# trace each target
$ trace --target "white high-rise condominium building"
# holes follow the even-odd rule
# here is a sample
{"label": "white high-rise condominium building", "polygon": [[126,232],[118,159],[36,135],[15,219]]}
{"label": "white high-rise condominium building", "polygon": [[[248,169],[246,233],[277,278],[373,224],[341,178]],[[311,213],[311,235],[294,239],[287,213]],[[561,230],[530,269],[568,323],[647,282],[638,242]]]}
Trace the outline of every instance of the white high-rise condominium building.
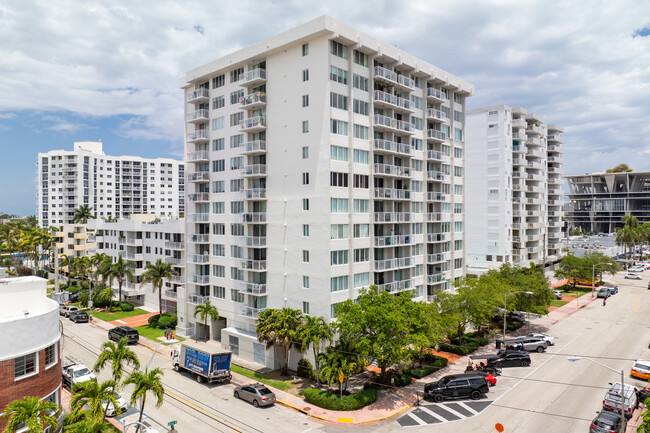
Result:
{"label": "white high-rise condominium building", "polygon": [[186,334],[206,335],[202,322],[191,317],[194,304],[210,300],[218,306],[222,322],[213,324],[211,337],[262,364],[274,364],[254,335],[256,316],[266,308],[292,307],[311,315],[332,318],[337,304],[356,297],[361,289],[373,284],[393,293],[410,289],[416,298],[425,301],[464,273],[463,224],[464,136],[464,100],[473,93],[472,85],[387,43],[381,42],[329,17],[324,16],[188,72],[185,77],[186,155],[188,178],[188,198],[186,223],[188,291],[185,312],[179,298],[179,318],[185,314]]}
{"label": "white high-rise condominium building", "polygon": [[41,227],[72,223],[75,208],[86,205],[90,207],[96,218],[127,218],[132,214],[152,214],[177,218],[184,213],[184,165],[182,161],[166,158],[151,159],[134,156],[109,156],[102,153],[102,142],[74,142],[74,151],[56,150],[38,154],[37,165],[37,216]]}
{"label": "white high-rise condominium building", "polygon": [[559,260],[561,254],[562,225],[561,202],[562,162],[560,149],[562,128],[544,122],[542,118],[521,108],[500,105],[467,111],[466,174],[466,255],[468,266],[495,268],[506,262],[527,267],[531,261],[539,265]]}

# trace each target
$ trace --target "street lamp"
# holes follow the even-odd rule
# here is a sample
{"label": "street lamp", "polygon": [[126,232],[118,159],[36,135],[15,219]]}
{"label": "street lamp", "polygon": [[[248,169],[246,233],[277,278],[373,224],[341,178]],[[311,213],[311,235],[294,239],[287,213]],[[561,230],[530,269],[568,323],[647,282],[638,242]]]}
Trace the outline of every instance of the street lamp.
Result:
{"label": "street lamp", "polygon": [[[621,399],[620,408],[621,422],[619,430],[620,433],[625,433],[625,423],[624,402],[625,396],[624,371],[622,370],[620,371],[621,377]],[[568,356],[567,359],[573,362],[583,359],[588,360],[605,368],[616,373],[620,372],[606,365],[588,357],[574,356]]]}
{"label": "street lamp", "polygon": [[514,294],[521,293],[529,294],[533,294],[533,292],[529,291],[516,291],[514,292],[507,293],[504,295],[504,299],[503,328],[503,341],[504,347],[505,349],[506,333],[506,319],[507,307],[506,309],[507,296]]}

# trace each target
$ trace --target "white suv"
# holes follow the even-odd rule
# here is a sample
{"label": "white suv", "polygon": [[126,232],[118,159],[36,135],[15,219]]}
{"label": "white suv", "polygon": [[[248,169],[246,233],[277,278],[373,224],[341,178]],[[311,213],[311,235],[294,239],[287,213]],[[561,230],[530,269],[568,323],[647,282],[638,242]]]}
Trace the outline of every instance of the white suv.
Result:
{"label": "white suv", "polygon": [[630,272],[629,272],[625,274],[624,278],[626,279],[630,279],[641,280],[641,276],[638,274]]}

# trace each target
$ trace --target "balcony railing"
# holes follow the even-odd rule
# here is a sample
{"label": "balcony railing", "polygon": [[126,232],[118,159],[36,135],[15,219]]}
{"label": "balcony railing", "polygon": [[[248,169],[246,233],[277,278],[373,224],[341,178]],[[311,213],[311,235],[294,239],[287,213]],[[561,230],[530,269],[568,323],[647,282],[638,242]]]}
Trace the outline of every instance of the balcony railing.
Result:
{"label": "balcony railing", "polygon": [[242,154],[246,154],[265,153],[267,149],[266,148],[266,144],[265,140],[257,140],[243,143],[239,146]]}
{"label": "balcony railing", "polygon": [[165,248],[168,249],[183,250],[185,247],[185,243],[183,242],[178,242],[166,241],[165,244]]}
{"label": "balcony railing", "polygon": [[244,223],[265,223],[267,220],[266,216],[266,212],[248,212],[250,213],[246,213],[242,214],[242,219]]}
{"label": "balcony railing", "polygon": [[258,68],[244,73],[240,74],[238,84],[241,86],[251,86],[256,84],[261,83],[267,80],[267,74],[265,69]]}
{"label": "balcony railing", "polygon": [[200,88],[195,90],[188,93],[187,97],[187,101],[190,102],[197,102],[201,100],[208,100],[209,98],[209,93],[208,89],[204,88]]}
{"label": "balcony railing", "polygon": [[380,199],[406,200],[410,200],[410,195],[411,191],[407,190],[396,189],[386,188],[374,188],[374,197]]}
{"label": "balcony railing", "polygon": [[188,278],[188,281],[193,284],[202,285],[204,285],[209,284],[210,280],[210,276],[208,275],[192,274],[190,274]]}
{"label": "balcony railing", "polygon": [[379,223],[385,222],[386,223],[391,223],[410,222],[412,213],[408,212],[384,212],[380,213],[374,213],[374,222]]}
{"label": "balcony railing", "polygon": [[374,148],[378,150],[383,150],[389,152],[402,154],[409,155],[411,154],[411,146],[407,144],[386,140],[380,139],[374,139],[373,144],[374,142]]}
{"label": "balcony railing", "polygon": [[164,296],[167,298],[176,299],[177,297],[177,292],[173,290],[165,290],[164,292]]}
{"label": "balcony railing", "polygon": [[374,174],[380,174],[389,175],[403,177],[410,177],[412,174],[410,167],[399,166],[388,164],[374,163]]}
{"label": "balcony railing", "polygon": [[267,285],[265,284],[252,283],[240,281],[239,284],[239,288],[240,292],[243,292],[248,294],[257,295],[265,295],[267,292]]}
{"label": "balcony railing", "polygon": [[427,180],[444,181],[448,180],[447,179],[447,175],[445,173],[437,171],[427,171]]}
{"label": "balcony railing", "polygon": [[242,305],[240,307],[240,315],[243,316],[253,318],[257,318],[259,314],[259,313],[263,312],[266,308],[256,308],[248,306]]}
{"label": "balcony railing", "polygon": [[437,192],[427,192],[427,201],[447,201],[448,199],[448,195],[443,193]]}
{"label": "balcony railing", "polygon": [[390,82],[390,84],[396,85],[410,89],[413,89],[415,86],[415,82],[411,79],[402,75],[398,74],[383,67],[379,66],[374,66],[374,76],[375,80],[386,81]]}
{"label": "balcony railing", "polygon": [[204,202],[209,201],[209,193],[204,192],[202,193],[194,193],[188,194],[188,200],[191,202]]}
{"label": "balcony railing", "polygon": [[188,142],[208,141],[209,135],[207,130],[199,130],[188,133],[187,138]]}
{"label": "balcony railing", "polygon": [[247,165],[243,167],[242,166],[241,175],[244,176],[259,176],[266,175],[267,169],[267,168],[266,164],[254,164],[252,165]]}
{"label": "balcony railing", "polygon": [[266,189],[264,188],[257,188],[253,189],[245,189],[240,191],[244,195],[245,199],[253,200],[258,199],[266,199]]}
{"label": "balcony railing", "polygon": [[189,234],[189,242],[194,243],[209,243],[210,239],[209,238],[210,234]]}
{"label": "balcony railing", "polygon": [[411,133],[413,133],[415,129],[415,125],[411,123],[400,120],[395,119],[390,117],[378,114],[375,114],[373,120],[374,118],[374,126],[381,126],[400,131]]}
{"label": "balcony railing", "polygon": [[431,109],[427,109],[427,118],[440,121],[440,122],[444,122],[448,120],[450,120],[449,119],[445,112],[441,111],[442,110]]}
{"label": "balcony railing", "polygon": [[435,254],[428,254],[427,257],[427,263],[432,264],[445,262],[449,257],[449,253],[439,253]]}
{"label": "balcony railing", "polygon": [[440,151],[428,150],[426,156],[427,154],[427,159],[444,162],[445,161],[449,159],[449,156],[448,156],[444,153]]}
{"label": "balcony railing", "polygon": [[266,128],[266,120],[265,116],[256,116],[251,118],[242,120],[240,123],[240,130],[260,130]]}
{"label": "balcony railing", "polygon": [[405,280],[395,281],[391,282],[377,285],[379,290],[387,291],[391,293],[395,293],[403,291],[412,289],[414,287],[413,280],[409,279]]}
{"label": "balcony railing", "polygon": [[171,257],[165,257],[165,263],[168,263],[177,266],[184,266],[185,261],[183,258]]}
{"label": "balcony railing", "polygon": [[192,254],[188,256],[189,260],[187,260],[191,263],[198,264],[204,264],[209,263],[209,255],[207,254]]}
{"label": "balcony railing", "polygon": [[243,260],[241,263],[241,268],[249,270],[253,270],[257,271],[266,270],[267,268],[267,261],[265,260]]}
{"label": "balcony railing", "polygon": [[209,296],[205,296],[196,294],[189,294],[187,298],[187,302],[190,304],[197,305],[202,305],[206,303],[209,299]]}
{"label": "balcony railing", "polygon": [[428,222],[443,222],[450,221],[451,219],[451,214],[442,212],[440,213],[428,213],[426,214],[426,218]]}
{"label": "balcony railing", "polygon": [[446,138],[446,134],[442,131],[437,130],[433,129],[428,129],[427,132],[427,138],[436,141],[444,141]]}
{"label": "balcony railing", "polygon": [[240,245],[255,248],[266,247],[267,243],[267,238],[264,236],[244,236],[239,238]]}
{"label": "balcony railing", "polygon": [[266,93],[260,92],[256,92],[242,97],[238,100],[243,108],[251,108],[258,107],[266,105]]}
{"label": "balcony railing", "polygon": [[427,242],[431,243],[446,242],[447,240],[447,234],[445,233],[427,233]]}
{"label": "balcony railing", "polygon": [[209,181],[209,172],[194,172],[188,174],[188,182],[192,182]]}
{"label": "balcony railing", "polygon": [[444,275],[443,277],[442,273],[433,273],[435,274],[428,275],[427,278],[427,283],[430,284],[434,284],[439,283],[444,281]]}
{"label": "balcony railing", "polygon": [[209,219],[210,215],[207,213],[197,213],[195,214],[187,214],[186,217],[190,222],[208,222],[210,218]]}
{"label": "balcony railing", "polygon": [[[209,155],[208,151],[194,151],[196,152],[191,152],[187,154],[187,162],[201,162],[208,161],[209,159]],[[194,131],[197,132],[204,132],[202,131]]]}
{"label": "balcony railing", "polygon": [[382,260],[378,260],[374,261],[374,271],[383,271],[413,266],[413,262],[411,257],[405,257],[403,258],[397,258]]}
{"label": "balcony railing", "polygon": [[408,245],[412,244],[413,238],[411,235],[394,235],[390,236],[374,236],[374,246],[376,247],[395,246]]}
{"label": "balcony railing", "polygon": [[388,104],[394,107],[400,108],[408,111],[412,111],[410,100],[404,99],[397,96],[378,90],[373,91],[373,98],[375,102],[378,102]]}
{"label": "balcony railing", "polygon": [[430,87],[428,88],[427,89],[427,97],[429,97],[440,101],[443,102],[448,100],[444,93],[440,90]]}
{"label": "balcony railing", "polygon": [[195,111],[191,112],[186,115],[186,119],[188,122],[207,121],[209,120],[209,110],[207,109],[200,109]]}

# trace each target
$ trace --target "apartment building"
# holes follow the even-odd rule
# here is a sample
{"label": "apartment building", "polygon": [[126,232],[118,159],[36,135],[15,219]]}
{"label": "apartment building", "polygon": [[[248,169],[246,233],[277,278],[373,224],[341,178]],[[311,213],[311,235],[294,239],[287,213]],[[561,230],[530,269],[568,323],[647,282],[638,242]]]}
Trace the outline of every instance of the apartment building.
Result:
{"label": "apartment building", "polygon": [[[177,307],[176,303],[177,297],[185,297],[185,288],[184,256],[185,224],[183,219],[160,220],[152,215],[132,215],[130,219],[113,221],[93,220],[88,220],[88,229],[95,232],[96,252],[105,254],[113,258],[114,263],[121,254],[123,259],[135,263],[133,270],[135,280],[123,283],[122,294],[125,300],[132,303],[158,309],[158,293],[153,291],[153,287],[149,284],[141,284],[143,274],[146,270],[146,264],[155,263],[159,258],[167,263],[171,263],[176,274],[169,280],[165,280],[162,292],[162,306],[163,312],[176,312]],[[118,289],[117,281],[113,281],[113,288]]]}
{"label": "apartment building", "polygon": [[411,291],[418,300],[426,301],[464,274],[464,119],[466,98],[473,94],[473,86],[441,69],[329,17],[324,16],[189,71],[182,86],[185,93],[187,186],[186,237],[187,297],[179,300],[179,335],[203,334],[202,324],[190,316],[194,305],[209,300],[218,306],[222,321],[212,324],[212,335],[238,355],[273,367],[274,360],[257,341],[254,331],[257,315],[266,308],[292,307],[311,315],[333,318],[337,304],[356,297],[361,289],[373,284],[388,292]]}
{"label": "apartment building", "polygon": [[522,108],[514,108],[504,105],[500,105],[467,111],[466,172],[466,259],[470,269],[485,269],[499,267],[503,262],[526,267],[530,262],[541,265],[559,260],[562,246],[561,175],[563,162],[561,158],[562,128],[551,124],[546,124],[542,118]]}
{"label": "apartment building", "polygon": [[569,201],[566,214],[569,228],[579,228],[596,233],[613,233],[616,227],[621,227],[625,224],[620,219],[626,215],[634,215],[641,223],[650,222],[650,172],[644,172],[600,173],[566,176],[569,189],[568,197]]}
{"label": "apartment building", "polygon": [[58,256],[65,255],[72,257],[82,257],[94,254],[96,251],[96,246],[94,232],[88,229],[85,224],[61,224],[53,235],[56,250],[55,251]]}
{"label": "apartment building", "polygon": [[38,154],[37,165],[37,214],[40,226],[45,227],[72,223],[75,208],[86,205],[90,207],[96,218],[127,218],[132,214],[142,213],[177,218],[184,213],[184,165],[182,161],[166,158],[149,159],[136,156],[109,156],[102,153],[102,142],[75,142],[73,151],[57,150]]}

